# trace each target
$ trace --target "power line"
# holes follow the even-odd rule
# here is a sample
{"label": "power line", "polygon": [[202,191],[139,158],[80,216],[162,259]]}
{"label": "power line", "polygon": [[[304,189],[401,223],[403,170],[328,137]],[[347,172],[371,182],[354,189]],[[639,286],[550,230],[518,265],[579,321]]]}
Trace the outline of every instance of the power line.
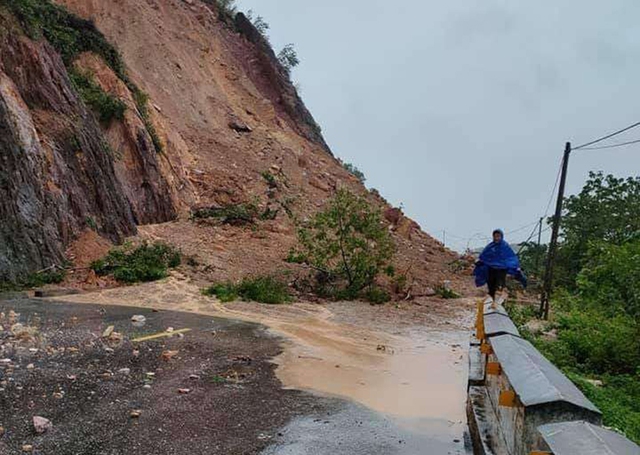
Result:
{"label": "power line", "polygon": [[535,221],[531,223],[529,223],[521,227],[511,231],[505,232],[505,235],[511,235],[522,231],[526,229],[531,226],[536,225],[540,222],[539,221]]}
{"label": "power line", "polygon": [[640,121],[627,127],[592,141],[573,148],[574,151],[582,149],[614,137],[627,131],[640,126]]}
{"label": "power line", "polygon": [[549,210],[553,201],[553,198],[556,192],[560,179],[562,171],[562,160],[561,160],[558,171],[555,183],[550,195],[549,200],[546,207],[542,217],[546,218],[549,212]]}
{"label": "power line", "polygon": [[606,146],[586,147],[581,148],[581,150],[598,150],[616,148],[630,145],[640,143],[640,139],[637,140],[619,143],[614,144]]}

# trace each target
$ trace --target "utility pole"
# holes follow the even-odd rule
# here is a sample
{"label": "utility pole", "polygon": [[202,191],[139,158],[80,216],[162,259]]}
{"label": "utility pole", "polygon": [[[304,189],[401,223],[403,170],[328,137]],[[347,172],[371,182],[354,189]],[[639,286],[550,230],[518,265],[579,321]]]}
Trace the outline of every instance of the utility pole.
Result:
{"label": "utility pole", "polygon": [[538,229],[537,250],[536,255],[535,272],[537,276],[536,278],[539,279],[538,272],[539,272],[541,251],[541,240],[542,228],[544,217],[541,217],[538,225]]}
{"label": "utility pole", "polygon": [[562,171],[554,218],[553,217],[552,233],[548,251],[545,272],[543,289],[541,297],[540,314],[546,321],[549,316],[549,301],[552,288],[553,276],[553,268],[557,247],[557,243],[561,219],[564,195],[565,190],[567,173],[570,155],[572,150],[570,141],[566,143],[563,159]]}
{"label": "utility pole", "polygon": [[443,230],[443,246],[446,247],[446,230]]}

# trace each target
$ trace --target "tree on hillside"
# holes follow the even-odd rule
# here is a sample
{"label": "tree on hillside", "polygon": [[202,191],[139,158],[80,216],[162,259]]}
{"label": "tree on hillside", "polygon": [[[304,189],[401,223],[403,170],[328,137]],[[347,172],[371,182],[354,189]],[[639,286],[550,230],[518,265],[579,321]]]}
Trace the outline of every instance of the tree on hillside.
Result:
{"label": "tree on hillside", "polygon": [[355,298],[366,288],[373,285],[377,276],[391,261],[394,251],[394,245],[388,230],[382,220],[379,210],[371,206],[365,198],[341,189],[329,203],[326,209],[319,213],[309,222],[300,228],[298,233],[300,248],[296,251],[292,251],[290,258],[293,262],[305,263],[317,271],[318,284],[322,293],[337,298]]}
{"label": "tree on hillside", "polygon": [[606,242],[616,245],[623,245],[640,234],[640,177],[618,178],[612,175],[605,175],[601,172],[596,173],[592,172],[580,193],[565,199],[564,212],[561,227],[561,242],[558,254],[558,284],[573,288],[575,284],[575,278],[586,263],[590,244],[597,242]]}
{"label": "tree on hillside", "polygon": [[300,61],[298,57],[297,53],[294,47],[294,44],[290,43],[283,48],[278,55],[278,59],[287,72],[287,73],[291,73],[294,68],[299,65]]}
{"label": "tree on hillside", "polygon": [[269,42],[268,32],[270,25],[266,22],[262,16],[254,14],[253,10],[247,10],[247,17],[262,36]]}

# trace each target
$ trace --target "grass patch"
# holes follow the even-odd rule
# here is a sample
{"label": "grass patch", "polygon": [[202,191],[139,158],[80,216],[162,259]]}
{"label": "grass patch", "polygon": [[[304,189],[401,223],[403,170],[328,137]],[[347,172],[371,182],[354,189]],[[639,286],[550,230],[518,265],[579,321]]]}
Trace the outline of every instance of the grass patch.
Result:
{"label": "grass patch", "polygon": [[126,104],[117,97],[105,92],[95,81],[92,74],[74,68],[68,72],[72,83],[83,100],[97,115],[102,124],[109,125],[113,119],[123,120],[126,109]]}
{"label": "grass patch", "polygon": [[247,301],[252,301],[269,304],[280,304],[288,302],[292,300],[287,284],[276,277],[270,276],[262,276],[260,277],[244,278],[241,282],[237,283],[228,282],[215,284],[203,290],[202,293],[208,296],[215,296],[223,302],[228,302],[236,300],[240,298]]}
{"label": "grass patch", "polygon": [[134,283],[155,281],[167,277],[169,269],[179,266],[181,262],[181,255],[176,249],[164,243],[158,242],[152,244],[144,243],[134,248],[125,246],[125,247],[112,249],[105,257],[92,263],[91,268],[99,275],[111,275],[118,281],[130,284]]}

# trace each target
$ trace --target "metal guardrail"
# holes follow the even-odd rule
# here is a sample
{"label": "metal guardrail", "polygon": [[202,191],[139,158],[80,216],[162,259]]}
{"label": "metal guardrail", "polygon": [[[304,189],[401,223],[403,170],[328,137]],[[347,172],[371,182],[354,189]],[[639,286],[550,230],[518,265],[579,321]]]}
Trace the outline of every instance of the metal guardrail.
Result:
{"label": "metal guardrail", "polygon": [[[495,307],[478,302],[475,336],[470,347],[468,417],[476,454],[487,455],[536,455],[609,454],[640,455],[638,452],[593,452],[598,447],[592,439],[600,437],[607,431],[601,428],[601,413],[563,373],[543,356],[532,344],[523,339],[504,308],[499,305]],[[590,431],[592,442],[580,452],[567,452],[566,440],[577,437],[577,430]],[[623,437],[614,433],[616,442],[620,437],[630,447],[640,450],[637,445]]]}

